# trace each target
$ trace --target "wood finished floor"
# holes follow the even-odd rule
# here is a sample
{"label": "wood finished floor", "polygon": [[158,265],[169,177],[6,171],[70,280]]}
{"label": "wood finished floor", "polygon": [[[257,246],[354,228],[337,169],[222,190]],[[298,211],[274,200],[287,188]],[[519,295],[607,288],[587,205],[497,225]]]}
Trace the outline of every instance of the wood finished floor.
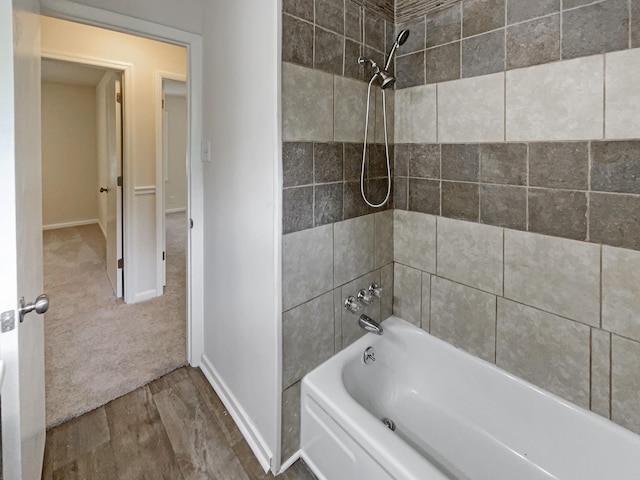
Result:
{"label": "wood finished floor", "polygon": [[[43,480],[140,480],[177,480],[206,479],[233,480],[260,480],[273,478],[272,474],[265,474],[232,419],[200,370],[185,366],[97,409],[47,431],[43,476]],[[314,480],[314,476],[301,460],[277,478],[284,480]]]}

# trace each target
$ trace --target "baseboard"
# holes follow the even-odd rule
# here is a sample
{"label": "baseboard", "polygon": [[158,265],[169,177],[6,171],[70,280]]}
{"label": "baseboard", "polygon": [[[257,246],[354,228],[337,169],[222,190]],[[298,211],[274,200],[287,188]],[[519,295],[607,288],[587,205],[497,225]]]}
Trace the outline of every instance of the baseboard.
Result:
{"label": "baseboard", "polygon": [[166,209],[165,212],[165,214],[176,213],[183,212],[187,211],[186,210],[185,206],[180,208]]}
{"label": "baseboard", "polygon": [[217,394],[241,432],[265,472],[268,472],[271,466],[272,455],[266,443],[251,421],[249,417],[225,383],[221,378],[206,355],[203,355],[200,367]]}
{"label": "baseboard", "polygon": [[134,302],[132,303],[137,303],[149,300],[155,298],[157,293],[155,289],[151,289],[153,290],[149,290],[142,292],[136,293],[134,297]]}
{"label": "baseboard", "polygon": [[285,471],[294,464],[297,460],[301,458],[301,452],[302,451],[298,450],[287,460],[283,463],[281,464],[280,469],[277,474],[278,475],[282,474]]}
{"label": "baseboard", "polygon": [[97,219],[88,219],[90,220],[85,220],[69,222],[59,223],[55,224],[43,225],[42,228],[44,230],[49,230],[72,227],[88,225],[99,223]]}
{"label": "baseboard", "polygon": [[106,232],[102,224],[98,221],[98,224],[102,232],[105,239],[106,241],[107,236]]}

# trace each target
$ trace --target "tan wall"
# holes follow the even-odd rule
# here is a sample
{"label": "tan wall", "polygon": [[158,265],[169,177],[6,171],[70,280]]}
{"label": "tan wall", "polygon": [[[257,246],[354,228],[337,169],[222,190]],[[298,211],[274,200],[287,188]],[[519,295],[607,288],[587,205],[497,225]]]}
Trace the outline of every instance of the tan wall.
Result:
{"label": "tan wall", "polygon": [[43,223],[45,227],[52,225],[95,220],[97,216],[97,187],[96,132],[96,107],[94,87],[80,86],[43,82],[41,99],[42,111],[42,179]]}
{"label": "tan wall", "polygon": [[[187,191],[186,184],[187,180],[186,175],[186,152],[187,130],[187,109],[186,96],[167,95],[165,98],[165,110],[168,115],[168,169],[165,184],[165,209],[170,210],[182,209],[186,208],[187,202],[186,195]],[[170,202],[172,196],[174,201]]]}
{"label": "tan wall", "polygon": [[[133,173],[124,180],[130,195],[136,187],[148,187],[156,185],[155,148],[155,74],[157,70],[168,72],[177,75],[186,75],[186,52],[185,48],[43,16],[41,20],[41,43],[44,54],[51,52],[88,58],[133,64],[132,76],[124,83],[125,97],[130,94],[133,99],[132,105],[123,105],[131,114],[131,135],[125,139],[125,174],[127,161]],[[156,293],[156,263],[159,253],[156,247],[155,195],[144,189],[143,193],[132,195],[132,204],[127,205],[125,200],[125,215],[128,211],[132,217],[125,221],[133,227],[129,230],[133,236],[128,247],[131,254],[128,265],[135,271],[135,276],[127,288],[130,293],[128,301],[135,302],[153,297]]]}

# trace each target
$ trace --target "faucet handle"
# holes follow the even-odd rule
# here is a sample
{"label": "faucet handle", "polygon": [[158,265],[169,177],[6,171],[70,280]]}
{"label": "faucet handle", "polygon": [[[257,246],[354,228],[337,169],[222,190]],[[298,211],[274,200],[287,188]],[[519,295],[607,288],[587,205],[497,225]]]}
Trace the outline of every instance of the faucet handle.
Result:
{"label": "faucet handle", "polygon": [[368,305],[372,304],[375,299],[367,290],[363,289],[361,290],[360,290],[357,296],[358,301],[366,305]]}
{"label": "faucet handle", "polygon": [[376,297],[380,298],[382,297],[383,289],[382,287],[375,283],[372,283],[369,287],[368,292],[372,295]]}
{"label": "faucet handle", "polygon": [[354,296],[349,296],[345,301],[344,305],[345,309],[351,313],[355,314],[360,311],[362,307],[361,306],[358,302]]}

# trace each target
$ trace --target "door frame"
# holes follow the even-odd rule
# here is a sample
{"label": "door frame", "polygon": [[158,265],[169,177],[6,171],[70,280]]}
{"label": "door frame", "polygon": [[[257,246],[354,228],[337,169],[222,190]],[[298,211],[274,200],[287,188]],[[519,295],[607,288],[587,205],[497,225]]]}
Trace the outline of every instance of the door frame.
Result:
{"label": "door frame", "polygon": [[[203,89],[203,39],[201,35],[171,27],[77,3],[67,0],[41,0],[41,14],[79,23],[86,24],[183,46],[187,49],[188,140],[187,147],[188,170],[187,175],[187,217],[193,221],[193,227],[188,229],[187,258],[186,306],[187,314],[187,355],[189,364],[196,367],[200,365],[204,349],[204,236],[203,169],[202,162],[197,161],[201,149],[203,125],[202,107]],[[134,192],[125,191],[125,201],[130,201]],[[125,168],[125,174],[132,174]]]}
{"label": "door frame", "polygon": [[[156,245],[160,246],[157,253],[156,264],[156,295],[159,296],[163,294],[165,282],[166,264],[166,256],[161,255],[166,251],[165,196],[165,181],[166,175],[164,158],[165,153],[164,111],[163,104],[164,94],[163,79],[181,81],[187,83],[189,76],[156,69],[154,73],[155,131],[156,169]],[[190,169],[190,159],[187,154],[186,165],[187,173]],[[189,175],[187,175],[187,199],[189,196]],[[186,100],[188,105],[190,100],[188,90]]]}
{"label": "door frame", "polygon": [[41,49],[41,57],[45,59],[63,61],[116,71],[121,75],[123,99],[122,132],[123,145],[122,150],[122,173],[123,177],[122,196],[123,207],[121,217],[121,238],[123,258],[127,258],[127,268],[123,268],[123,299],[127,304],[135,298],[135,293],[131,287],[135,270],[135,258],[131,251],[133,243],[132,233],[133,229],[129,227],[130,219],[134,219],[133,199],[130,191],[133,165],[129,165],[128,159],[133,157],[131,137],[133,139],[132,124],[132,109],[127,107],[133,100],[132,88],[130,88],[134,65],[129,63],[98,57],[75,54],[49,49]]}

